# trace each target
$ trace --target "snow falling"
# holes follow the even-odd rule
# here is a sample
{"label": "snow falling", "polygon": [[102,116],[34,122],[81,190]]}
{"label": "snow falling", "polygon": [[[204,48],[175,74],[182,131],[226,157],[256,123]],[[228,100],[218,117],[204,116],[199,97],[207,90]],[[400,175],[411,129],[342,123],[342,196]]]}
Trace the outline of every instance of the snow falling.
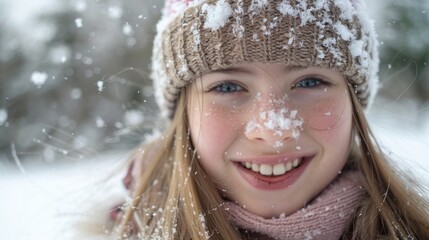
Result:
{"label": "snow falling", "polygon": [[129,36],[133,35],[133,31],[134,33],[132,26],[128,23],[127,23],[123,26],[122,30],[125,35]]}
{"label": "snow falling", "polygon": [[98,128],[100,128],[105,127],[105,123],[103,119],[99,116],[98,115],[95,119],[95,123]]}
{"label": "snow falling", "polygon": [[[94,154],[106,148],[116,149],[118,145],[134,144],[145,138],[145,134],[162,125],[153,121],[157,116],[153,94],[153,89],[149,86],[148,68],[149,56],[138,57],[132,60],[131,55],[148,54],[147,50],[152,40],[146,30],[160,12],[158,8],[135,8],[136,1],[132,0],[126,3],[77,0],[69,3],[47,0],[32,2],[18,0],[0,2],[2,33],[0,39],[0,63],[2,70],[2,90],[0,108],[0,135],[9,136],[0,140],[0,157],[5,155],[1,153],[10,150],[10,140],[14,140],[18,158],[22,161],[47,162],[54,163],[67,161],[46,153],[53,149],[60,149],[69,152],[68,159],[77,159]],[[150,111],[150,117],[123,118],[130,109],[143,115]],[[131,126],[141,132],[125,139],[124,135],[131,133]],[[143,3],[153,5],[160,4],[156,0],[148,0]],[[46,131],[41,134],[40,127],[45,126]],[[140,97],[141,103],[131,99]],[[141,68],[130,68],[131,64]],[[23,109],[19,104],[28,106]],[[146,127],[140,126],[145,121]]]}
{"label": "snow falling", "polygon": [[[66,218],[82,214],[82,209],[76,210],[76,203],[88,199],[81,195],[101,195],[96,209],[84,210],[84,214],[105,214],[111,206],[105,198],[122,200],[121,176],[111,177],[111,172],[116,172],[121,161],[129,156],[128,152],[124,154],[120,149],[131,148],[145,139],[161,136],[158,116],[148,75],[149,55],[155,21],[159,18],[161,7],[159,0],[137,1],[99,1],[75,0],[68,2],[49,0],[31,1],[0,1],[1,24],[0,49],[1,83],[0,106],[0,190],[7,193],[0,200],[2,214],[0,228],[2,239],[59,239],[80,239],[70,236],[72,230]],[[376,17],[377,29],[382,42],[383,91],[389,94],[379,96],[369,114],[369,120],[382,147],[395,164],[407,169],[429,182],[425,169],[429,169],[428,163],[425,159],[429,143],[429,120],[427,93],[429,89],[426,51],[428,47],[429,1],[391,1],[367,1],[372,16]],[[208,4],[203,15],[209,20],[207,26],[195,26],[193,33],[196,47],[201,43],[198,27],[215,30],[233,22],[233,34],[238,37],[247,36],[241,22],[242,15],[255,14],[266,5],[264,0],[254,0],[251,12],[238,4],[234,6],[227,1]],[[296,109],[259,109],[258,115],[246,124],[249,130],[288,131],[289,122],[296,121],[297,138],[300,132],[300,112]],[[366,47],[362,39],[354,39],[356,34],[347,27],[326,19],[327,25],[334,26],[341,39],[351,40],[349,48],[353,57],[360,57],[365,60],[361,50]],[[284,15],[298,15],[295,8],[305,9],[301,17],[307,25],[313,19],[311,7],[298,0],[295,7],[284,1],[276,8]],[[323,44],[316,49],[319,58],[327,57],[325,48],[339,59],[343,57],[336,52],[336,43],[331,39],[324,39]],[[268,36],[278,25],[279,19],[268,19],[260,29]],[[285,48],[297,43],[296,32],[292,29],[286,36]],[[174,9],[179,15],[189,2],[178,1]],[[346,20],[351,16],[346,6],[340,6]],[[98,184],[100,179],[109,179],[111,186]],[[296,150],[305,150],[305,145],[299,145]],[[262,41],[256,33],[254,41]],[[273,147],[282,147],[279,140]],[[142,68],[130,71],[131,66]]]}
{"label": "snow falling", "polygon": [[31,76],[31,80],[36,86],[40,88],[44,83],[45,85],[46,79],[47,81],[48,76],[46,72],[42,72],[34,71]]}
{"label": "snow falling", "polygon": [[141,111],[135,110],[129,110],[125,112],[124,120],[125,124],[126,124],[130,126],[138,126],[144,122],[144,115]]}
{"label": "snow falling", "polygon": [[81,18],[77,18],[76,20],[75,18],[75,24],[77,28],[79,28],[83,27],[83,20]]}
{"label": "snow falling", "polygon": [[7,113],[6,109],[0,109],[0,125],[2,125],[6,122],[8,117],[8,113]]}
{"label": "snow falling", "polygon": [[98,81],[97,83],[98,91],[101,92],[103,91],[104,83],[103,81]]}

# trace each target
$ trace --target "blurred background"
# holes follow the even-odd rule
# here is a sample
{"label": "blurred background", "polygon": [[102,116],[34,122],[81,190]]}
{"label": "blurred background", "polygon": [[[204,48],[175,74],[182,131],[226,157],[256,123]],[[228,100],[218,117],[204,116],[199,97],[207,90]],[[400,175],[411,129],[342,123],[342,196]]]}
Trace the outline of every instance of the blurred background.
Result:
{"label": "blurred background", "polygon": [[37,1],[15,0],[0,0],[0,156],[0,162],[10,161],[15,153],[22,162],[33,162],[48,163],[58,161],[78,161],[105,150],[128,148],[142,141],[144,131],[150,118],[154,116],[151,85],[148,75],[148,69],[155,26],[162,5],[161,1],[149,0],[106,1],[88,0],[41,0]]}
{"label": "blurred background", "polygon": [[[0,191],[10,193],[9,201],[0,202],[5,209],[12,205],[16,208],[20,198],[28,198],[28,191],[21,188],[44,174],[27,177],[40,172],[32,169],[47,169],[53,177],[40,181],[43,190],[36,193],[57,197],[56,190],[80,181],[86,181],[88,176],[100,171],[100,165],[84,168],[80,167],[89,161],[103,162],[104,166],[114,164],[126,157],[126,152],[140,143],[158,127],[156,119],[158,113],[154,102],[149,72],[152,42],[163,1],[159,0],[40,0],[36,1],[20,0],[0,0]],[[402,154],[410,159],[422,159],[429,143],[429,1],[425,0],[367,0],[371,17],[375,20],[380,42],[381,65],[380,76],[382,87],[370,114],[370,121],[376,125],[376,133],[382,135],[387,145],[399,148],[424,149],[420,151],[411,150]],[[58,169],[64,165],[80,169],[68,175]],[[69,182],[56,176],[68,176]],[[20,204],[21,212],[27,211]],[[14,216],[14,210],[10,210],[10,216]],[[52,181],[61,182],[53,186]],[[16,193],[18,187],[22,192]]]}

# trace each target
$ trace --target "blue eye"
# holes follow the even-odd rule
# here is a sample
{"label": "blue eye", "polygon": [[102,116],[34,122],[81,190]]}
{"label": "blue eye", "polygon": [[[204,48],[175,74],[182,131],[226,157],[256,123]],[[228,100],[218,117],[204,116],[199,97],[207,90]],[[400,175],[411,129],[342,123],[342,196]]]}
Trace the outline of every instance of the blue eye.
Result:
{"label": "blue eye", "polygon": [[244,90],[244,88],[239,85],[232,82],[224,82],[215,86],[211,89],[209,90],[214,91],[221,93],[230,93],[239,92]]}
{"label": "blue eye", "polygon": [[321,80],[316,78],[307,78],[305,79],[304,79],[293,85],[295,86],[292,87],[297,88],[314,88],[319,86],[325,82]]}

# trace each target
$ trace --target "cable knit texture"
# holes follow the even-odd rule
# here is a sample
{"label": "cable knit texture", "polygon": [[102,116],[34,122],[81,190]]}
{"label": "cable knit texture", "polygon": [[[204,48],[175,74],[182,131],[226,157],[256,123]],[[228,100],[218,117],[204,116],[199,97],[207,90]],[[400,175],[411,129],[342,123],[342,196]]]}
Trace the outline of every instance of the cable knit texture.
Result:
{"label": "cable knit texture", "polygon": [[334,182],[309,204],[304,208],[286,217],[281,218],[265,219],[250,212],[234,203],[229,203],[224,207],[230,219],[234,224],[243,229],[248,230],[250,235],[253,233],[259,234],[275,239],[340,239],[352,215],[365,195],[365,191],[360,184],[360,175],[356,172],[349,172],[339,176]]}
{"label": "cable knit texture", "polygon": [[154,82],[156,100],[162,111],[171,117],[175,109],[176,102],[182,88],[206,72],[227,68],[235,64],[252,63],[283,64],[289,66],[314,66],[341,71],[355,90],[356,95],[363,106],[368,106],[376,92],[378,83],[377,75],[379,62],[377,48],[378,44],[372,21],[367,17],[364,2],[360,0],[349,1],[337,0],[167,0],[161,20],[158,24],[154,44],[151,76]]}

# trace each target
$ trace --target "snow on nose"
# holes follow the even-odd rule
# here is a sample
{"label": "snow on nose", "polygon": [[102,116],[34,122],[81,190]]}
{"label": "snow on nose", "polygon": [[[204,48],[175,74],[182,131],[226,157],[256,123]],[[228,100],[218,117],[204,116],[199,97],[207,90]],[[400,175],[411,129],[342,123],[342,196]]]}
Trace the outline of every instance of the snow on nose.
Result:
{"label": "snow on nose", "polygon": [[[286,107],[286,99],[282,98],[283,99],[269,99],[267,104],[257,104],[260,106],[255,109],[255,113],[253,117],[247,122],[245,130],[245,134],[249,135],[253,132],[264,132],[271,131],[273,136],[285,139],[291,137],[295,139],[299,139],[300,135],[304,121],[298,114],[298,110],[296,109],[291,110]],[[258,94],[257,97],[257,102],[261,103],[262,100]],[[277,146],[281,146],[281,144],[276,143]]]}

